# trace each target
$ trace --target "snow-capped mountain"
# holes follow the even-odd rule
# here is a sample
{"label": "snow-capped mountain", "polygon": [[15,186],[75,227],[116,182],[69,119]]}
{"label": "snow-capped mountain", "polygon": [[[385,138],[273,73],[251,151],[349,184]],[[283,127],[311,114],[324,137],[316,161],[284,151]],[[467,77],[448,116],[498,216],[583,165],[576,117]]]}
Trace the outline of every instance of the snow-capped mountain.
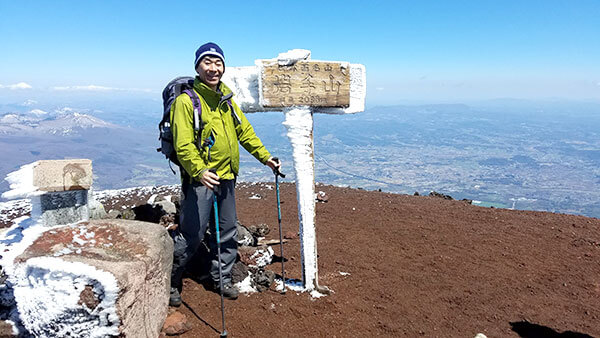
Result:
{"label": "snow-capped mountain", "polygon": [[39,109],[35,109],[22,113],[8,113],[0,116],[0,134],[10,135],[15,134],[21,135],[28,134],[76,135],[87,129],[94,128],[119,128],[119,126],[112,124],[95,117],[77,111],[71,108],[63,108],[50,113]]}

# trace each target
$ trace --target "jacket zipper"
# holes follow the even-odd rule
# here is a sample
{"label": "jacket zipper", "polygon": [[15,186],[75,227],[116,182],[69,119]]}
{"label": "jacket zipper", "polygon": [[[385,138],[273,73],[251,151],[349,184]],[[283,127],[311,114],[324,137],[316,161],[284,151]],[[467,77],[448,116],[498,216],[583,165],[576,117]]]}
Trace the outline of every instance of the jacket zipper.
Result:
{"label": "jacket zipper", "polygon": [[227,130],[223,119],[223,115],[221,111],[221,105],[226,102],[221,102],[217,108],[217,112],[219,113],[219,116],[223,126],[224,131],[226,136],[229,149],[230,161],[229,166],[231,171],[234,176],[234,178],[236,174],[232,166],[233,161],[232,156],[233,156],[230,139]]}

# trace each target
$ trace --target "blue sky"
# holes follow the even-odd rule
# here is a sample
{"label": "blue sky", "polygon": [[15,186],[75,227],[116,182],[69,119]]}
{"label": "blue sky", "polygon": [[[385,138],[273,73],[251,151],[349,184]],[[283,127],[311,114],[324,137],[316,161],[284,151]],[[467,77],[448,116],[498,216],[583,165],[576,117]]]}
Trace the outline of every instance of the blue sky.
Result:
{"label": "blue sky", "polygon": [[[498,98],[600,100],[600,1],[573,0],[569,1],[349,1],[229,1],[225,2],[187,1],[0,1],[0,91],[20,91],[13,86],[22,81],[33,88],[19,90],[51,90],[56,87],[79,86],[96,86],[125,89],[143,89],[157,94],[173,76],[193,74],[194,49],[206,41],[218,42],[225,52],[227,66],[253,65],[255,59],[275,57],[279,53],[294,48],[311,49],[313,59],[347,61],[366,65],[368,87],[367,98],[368,104],[388,104],[414,101],[451,102]],[[133,90],[131,96],[142,92]]]}

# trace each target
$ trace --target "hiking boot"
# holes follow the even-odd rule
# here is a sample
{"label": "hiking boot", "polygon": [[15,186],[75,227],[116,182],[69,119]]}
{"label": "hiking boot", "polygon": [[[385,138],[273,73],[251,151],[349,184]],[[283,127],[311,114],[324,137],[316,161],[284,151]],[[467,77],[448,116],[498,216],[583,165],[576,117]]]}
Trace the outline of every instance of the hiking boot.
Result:
{"label": "hiking boot", "polygon": [[[223,296],[228,299],[234,300],[238,298],[239,292],[237,288],[230,282],[224,282],[223,285]],[[214,282],[212,286],[212,290],[211,291],[218,293],[220,293],[220,287],[219,282]]]}
{"label": "hiking boot", "polygon": [[171,287],[170,289],[169,306],[175,307],[179,307],[182,303],[182,301],[179,290],[177,288]]}

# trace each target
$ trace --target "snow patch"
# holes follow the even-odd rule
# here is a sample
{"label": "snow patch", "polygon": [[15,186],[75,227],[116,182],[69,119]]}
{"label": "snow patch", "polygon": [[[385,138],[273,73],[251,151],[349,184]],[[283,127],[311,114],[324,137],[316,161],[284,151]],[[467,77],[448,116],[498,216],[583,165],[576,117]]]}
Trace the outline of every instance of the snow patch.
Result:
{"label": "snow patch", "polygon": [[155,201],[158,196],[158,194],[154,194],[148,199],[147,204],[153,205]]}
{"label": "snow patch", "polygon": [[276,59],[278,64],[282,66],[287,66],[292,65],[299,61],[305,60],[309,60],[311,56],[311,51],[303,49],[294,49],[283,53],[279,54]]}
{"label": "snow patch", "polygon": [[239,292],[248,294],[251,293],[255,293],[259,291],[252,285],[252,276],[251,272],[248,272],[248,276],[243,280],[242,281],[235,284],[235,286],[239,291]]}
{"label": "snow patch", "polygon": [[261,268],[271,264],[273,258],[274,252],[273,250],[269,245],[266,250],[264,250],[260,249],[255,251],[253,255],[250,256],[250,260],[256,262],[255,266]]}
{"label": "snow patch", "polygon": [[[295,279],[286,279],[285,284],[285,289],[299,293],[309,292],[310,296],[314,299],[320,298],[326,295],[319,292],[313,289],[307,289],[302,286],[302,281]],[[283,292],[283,283],[281,278],[275,278],[274,282],[276,286],[276,291]]]}
{"label": "snow patch", "polygon": [[29,112],[34,115],[39,117],[41,116],[45,116],[49,114],[48,112],[38,109],[34,109]]}
{"label": "snow patch", "polygon": [[320,298],[324,296],[325,296],[325,295],[321,293],[316,290],[312,290],[310,293],[311,297],[314,299]]}
{"label": "snow patch", "polygon": [[23,166],[16,171],[12,172],[7,175],[5,179],[9,184],[10,190],[3,193],[2,197],[6,199],[11,199],[18,198],[29,197],[37,195],[42,194],[38,189],[33,183],[33,170],[37,163],[38,162],[34,162]]}
{"label": "snow patch", "polygon": [[[56,336],[69,336],[76,333],[78,336],[101,337],[118,334],[119,319],[116,313],[116,302],[119,290],[115,277],[109,273],[79,262],[68,262],[58,258],[46,257],[35,257],[20,265],[16,273],[13,286],[15,298],[18,299],[17,307],[25,328],[35,335],[42,336],[50,334]],[[80,302],[80,296],[84,289],[91,286],[95,297],[101,302],[96,306],[92,310]],[[67,322],[65,316],[69,317]],[[51,266],[52,270],[47,269]]]}
{"label": "snow patch", "polygon": [[[15,224],[0,235],[0,263],[7,276],[7,288],[0,290],[0,298],[13,298],[17,300],[17,310],[11,318],[16,321],[20,320],[26,329],[36,336],[70,336],[76,333],[80,336],[101,337],[118,334],[119,319],[116,313],[115,303],[119,292],[116,280],[113,275],[82,263],[65,261],[55,257],[34,257],[23,263],[15,264],[15,259],[25,251],[32,243],[46,232],[55,233],[55,229],[65,225],[46,226],[30,217],[24,216],[14,220]],[[94,242],[95,233],[78,224],[71,224],[73,236],[73,244],[59,251],[58,256],[82,250],[78,246]],[[91,287],[95,297],[101,302],[93,310],[80,303],[80,294],[87,287]]]}

